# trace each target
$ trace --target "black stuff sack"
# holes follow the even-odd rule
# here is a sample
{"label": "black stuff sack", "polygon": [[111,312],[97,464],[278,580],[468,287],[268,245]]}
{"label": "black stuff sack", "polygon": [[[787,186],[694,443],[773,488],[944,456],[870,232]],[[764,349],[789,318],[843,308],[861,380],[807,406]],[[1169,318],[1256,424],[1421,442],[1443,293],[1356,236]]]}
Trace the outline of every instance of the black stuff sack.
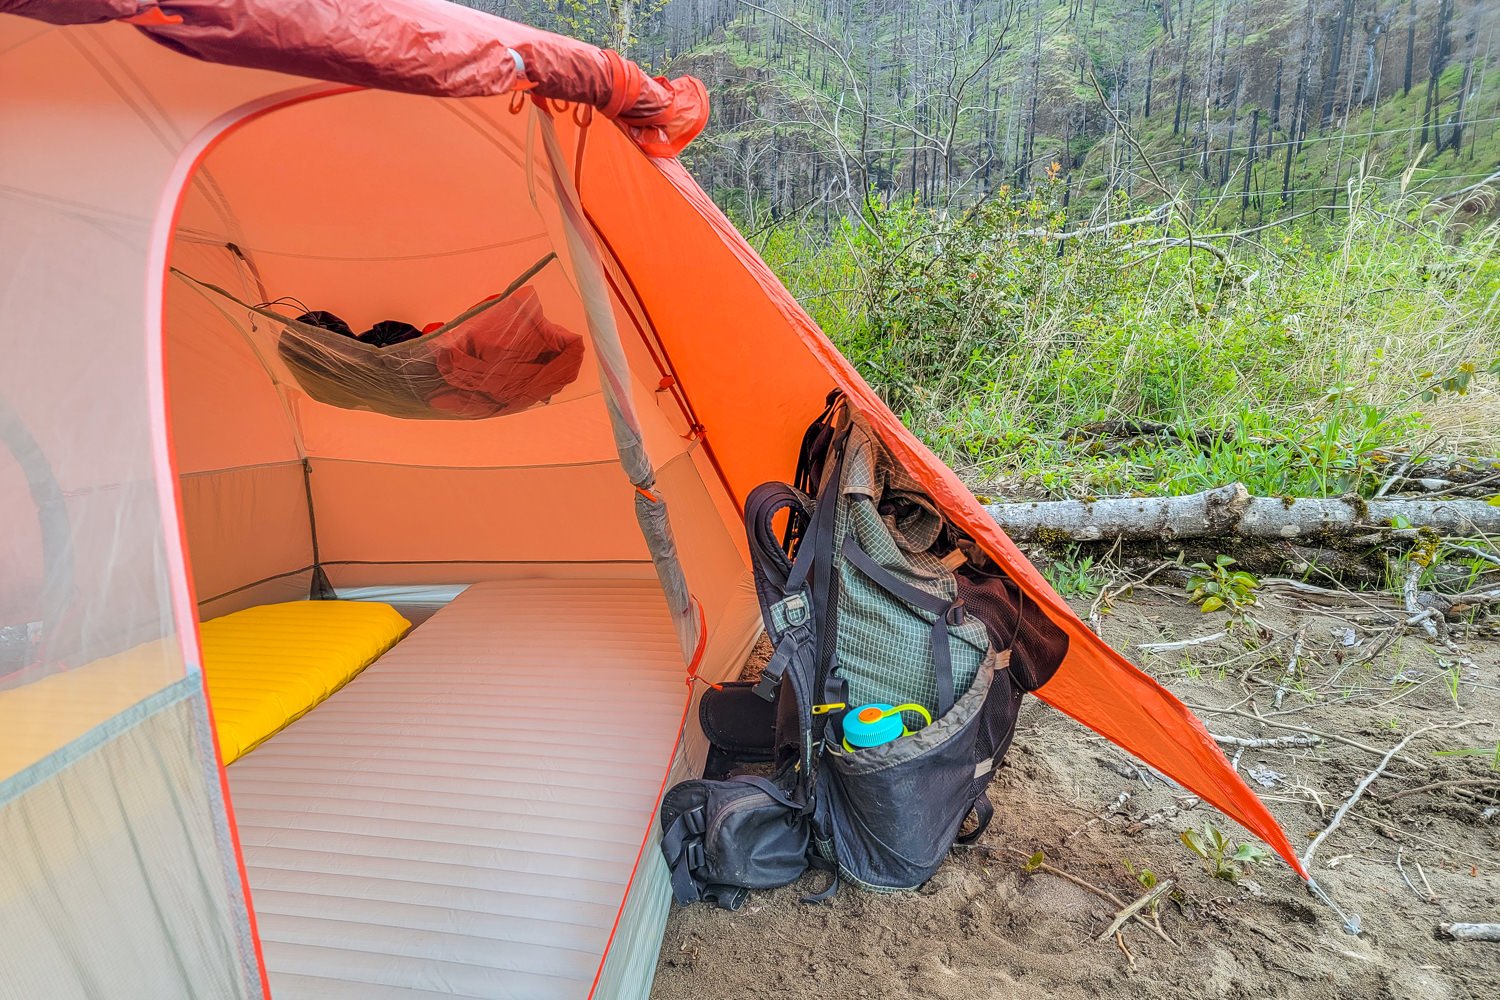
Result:
{"label": "black stuff sack", "polygon": [[697,780],[678,783],[664,797],[661,809],[662,850],[670,870],[674,895],[679,903],[710,901],[725,909],[739,909],[751,889],[769,889],[796,881],[808,868],[809,824],[802,806],[775,782],[761,777],[741,775],[723,781]]}

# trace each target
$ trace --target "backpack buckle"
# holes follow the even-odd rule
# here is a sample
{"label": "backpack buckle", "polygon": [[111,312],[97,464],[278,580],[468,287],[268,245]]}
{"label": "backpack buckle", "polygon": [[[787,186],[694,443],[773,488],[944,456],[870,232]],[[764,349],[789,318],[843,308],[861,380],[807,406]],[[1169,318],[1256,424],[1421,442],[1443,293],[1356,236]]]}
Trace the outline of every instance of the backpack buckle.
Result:
{"label": "backpack buckle", "polygon": [[787,596],[770,607],[771,616],[779,631],[786,631],[795,627],[807,624],[810,620],[811,615],[809,603],[805,595],[801,593],[795,593]]}
{"label": "backpack buckle", "polygon": [[705,832],[706,827],[704,807],[700,806],[682,814],[683,825],[688,834],[695,836],[702,836]]}

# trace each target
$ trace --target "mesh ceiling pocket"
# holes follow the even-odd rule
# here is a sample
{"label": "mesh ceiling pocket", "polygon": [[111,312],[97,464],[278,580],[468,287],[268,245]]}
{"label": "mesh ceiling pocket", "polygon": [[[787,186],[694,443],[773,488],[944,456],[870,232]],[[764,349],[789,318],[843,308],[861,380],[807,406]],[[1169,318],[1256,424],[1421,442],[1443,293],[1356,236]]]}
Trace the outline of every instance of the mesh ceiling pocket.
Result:
{"label": "mesh ceiling pocket", "polygon": [[358,336],[338,317],[323,311],[309,311],[294,319],[263,305],[246,304],[221,288],[181,275],[193,282],[279,324],[275,353],[300,388],[316,401],[345,409],[369,411],[405,419],[483,419],[517,413],[545,403],[579,377],[585,352],[583,337],[546,318],[536,289],[527,283],[556,256],[549,253],[501,292],[482,301],[449,322],[425,334],[390,320]]}

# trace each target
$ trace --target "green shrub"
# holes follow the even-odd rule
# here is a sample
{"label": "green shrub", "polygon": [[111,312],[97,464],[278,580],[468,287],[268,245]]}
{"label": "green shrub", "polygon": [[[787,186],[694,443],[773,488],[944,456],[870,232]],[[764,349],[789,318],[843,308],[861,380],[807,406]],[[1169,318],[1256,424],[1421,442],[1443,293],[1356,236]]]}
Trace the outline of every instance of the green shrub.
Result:
{"label": "green shrub", "polygon": [[[1384,204],[1355,191],[1354,207],[1333,224],[1296,224],[1214,242],[1224,256],[1184,247],[1182,224],[1118,227],[1060,240],[1057,234],[1092,224],[1067,220],[1054,185],[1026,195],[1004,191],[976,208],[947,217],[903,202],[811,235],[783,225],[762,234],[760,249],[777,273],[875,388],[925,441],[975,483],[1000,480],[1031,493],[1086,495],[1139,492],[1189,492],[1238,480],[1262,495],[1372,493],[1382,478],[1366,451],[1461,433],[1470,449],[1500,451],[1500,405],[1489,368],[1500,356],[1500,262],[1495,225],[1463,231],[1415,203]],[[1070,427],[1120,416],[1165,422],[1208,443],[1191,445],[1163,436],[1116,455],[1068,437]],[[1113,219],[1148,214],[1121,198],[1110,206]]]}

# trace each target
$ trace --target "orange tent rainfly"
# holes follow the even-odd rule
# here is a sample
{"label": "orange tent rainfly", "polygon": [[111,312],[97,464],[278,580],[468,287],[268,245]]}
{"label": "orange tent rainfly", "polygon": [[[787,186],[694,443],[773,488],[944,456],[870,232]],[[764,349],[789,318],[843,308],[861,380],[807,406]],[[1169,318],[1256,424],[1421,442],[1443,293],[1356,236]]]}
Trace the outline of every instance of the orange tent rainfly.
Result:
{"label": "orange tent rainfly", "polygon": [[674,158],[705,124],[708,98],[696,79],[652,79],[613,53],[435,0],[185,0],[149,7],[130,0],[0,0],[0,55],[0,511],[0,992],[8,997],[337,998],[645,996],[670,896],[655,820],[663,788],[701,768],[707,744],[688,719],[697,684],[734,676],[760,629],[740,506],[758,483],[790,479],[802,432],[837,386],[921,487],[1069,636],[1068,656],[1038,696],[1218,806],[1298,867],[1285,836],[1187,709],[1083,626],[943,465],[880,403]]}

